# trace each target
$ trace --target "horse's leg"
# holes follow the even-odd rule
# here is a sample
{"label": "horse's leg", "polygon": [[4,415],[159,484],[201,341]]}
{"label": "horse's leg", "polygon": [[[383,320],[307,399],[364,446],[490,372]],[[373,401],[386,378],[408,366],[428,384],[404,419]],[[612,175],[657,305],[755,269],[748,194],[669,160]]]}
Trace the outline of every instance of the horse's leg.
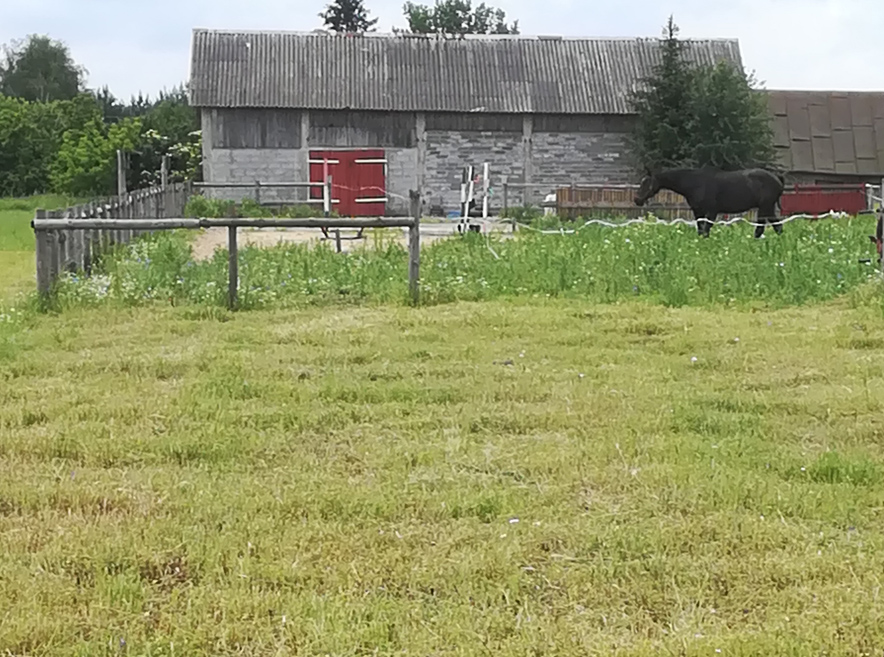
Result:
{"label": "horse's leg", "polygon": [[783,224],[779,222],[779,221],[774,212],[772,210],[771,215],[771,219],[770,221],[773,225],[774,230],[778,235],[782,235],[783,231]]}
{"label": "horse's leg", "polygon": [[756,224],[754,233],[754,237],[758,239],[762,237],[765,231],[765,226],[768,220],[766,214],[762,208],[759,208],[756,219]]}
{"label": "horse's leg", "polygon": [[705,226],[705,238],[710,236],[711,229],[714,224],[717,220],[717,213],[707,213],[707,222]]}
{"label": "horse's leg", "polygon": [[697,226],[698,235],[704,237],[708,237],[709,228],[706,219],[708,213],[703,210],[692,208],[693,214],[694,214]]}
{"label": "horse's leg", "polygon": [[755,232],[755,237],[758,238],[764,233],[765,228],[765,224],[772,224],[774,229],[777,234],[782,234],[783,230],[783,225],[777,222],[775,208],[772,206],[764,206],[759,208],[758,215],[758,225]]}

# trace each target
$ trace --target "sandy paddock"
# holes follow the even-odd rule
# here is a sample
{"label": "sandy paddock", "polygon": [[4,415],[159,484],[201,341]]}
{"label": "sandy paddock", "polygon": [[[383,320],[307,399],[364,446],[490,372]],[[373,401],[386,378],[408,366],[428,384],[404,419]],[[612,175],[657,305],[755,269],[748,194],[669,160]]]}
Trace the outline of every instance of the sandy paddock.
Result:
{"label": "sandy paddock", "polygon": [[[325,239],[320,229],[283,228],[241,228],[238,232],[238,243],[239,247],[248,246],[271,247],[283,243],[302,243],[315,244],[326,240],[334,249],[334,231],[329,229],[329,239]],[[211,258],[216,249],[227,247],[227,228],[209,228],[200,234],[192,245],[194,257],[197,261]],[[457,234],[455,222],[449,223],[421,223],[421,242],[422,246]],[[363,238],[358,240],[341,239],[341,251],[347,251],[374,243],[372,229],[366,229],[363,233]],[[408,229],[384,229],[385,240],[396,239],[403,247],[407,247]],[[511,233],[510,225],[496,222],[488,222],[482,226],[483,232],[492,232]],[[340,231],[342,238],[355,236],[357,231],[350,229]]]}

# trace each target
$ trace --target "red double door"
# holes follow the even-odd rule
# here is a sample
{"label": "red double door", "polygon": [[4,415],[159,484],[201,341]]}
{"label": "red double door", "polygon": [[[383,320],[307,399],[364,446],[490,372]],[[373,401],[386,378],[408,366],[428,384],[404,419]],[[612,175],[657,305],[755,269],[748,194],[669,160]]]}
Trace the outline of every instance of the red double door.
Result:
{"label": "red double door", "polygon": [[[343,217],[374,216],[383,216],[386,212],[386,161],[384,149],[359,149],[357,150],[313,150],[309,151],[310,175],[310,182],[322,182],[325,171],[332,179],[331,197],[332,201],[332,211]],[[322,187],[311,187],[311,199],[322,199]]]}

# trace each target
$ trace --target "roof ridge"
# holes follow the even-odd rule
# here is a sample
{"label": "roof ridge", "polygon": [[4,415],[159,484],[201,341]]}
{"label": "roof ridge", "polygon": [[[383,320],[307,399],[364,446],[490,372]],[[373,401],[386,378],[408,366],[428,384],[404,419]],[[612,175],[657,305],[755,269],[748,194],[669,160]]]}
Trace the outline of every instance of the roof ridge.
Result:
{"label": "roof ridge", "polygon": [[[543,41],[547,40],[612,42],[619,41],[661,41],[661,37],[639,36],[587,36],[544,34],[430,34],[383,32],[349,33],[337,33],[323,29],[303,30],[213,28],[193,27],[192,34],[268,35],[309,36],[332,38],[409,39],[442,40],[478,40]],[[738,37],[710,37],[708,38],[690,38],[682,39],[683,42],[709,43],[739,43]]]}

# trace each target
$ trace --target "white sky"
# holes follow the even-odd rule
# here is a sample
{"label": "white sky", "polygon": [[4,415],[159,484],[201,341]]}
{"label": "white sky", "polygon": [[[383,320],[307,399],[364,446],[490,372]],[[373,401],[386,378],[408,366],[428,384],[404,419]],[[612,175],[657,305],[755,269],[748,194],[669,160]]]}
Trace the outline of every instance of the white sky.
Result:
{"label": "white sky", "polygon": [[[505,9],[509,21],[518,19],[522,34],[555,34],[569,36],[658,37],[671,12],[683,38],[738,38],[745,66],[767,89],[884,90],[884,0],[628,0],[597,2],[590,0],[486,0],[487,4]],[[89,87],[108,86],[114,95],[127,100],[140,91],[152,95],[186,81],[189,75],[191,32],[194,27],[241,29],[309,30],[322,26],[318,15],[328,0],[155,0],[139,4],[129,0],[0,0],[0,43],[6,44],[32,33],[47,34],[68,44],[76,61],[87,69]],[[401,0],[365,0],[371,16],[380,18],[377,31],[390,32],[393,26],[405,27]]]}

